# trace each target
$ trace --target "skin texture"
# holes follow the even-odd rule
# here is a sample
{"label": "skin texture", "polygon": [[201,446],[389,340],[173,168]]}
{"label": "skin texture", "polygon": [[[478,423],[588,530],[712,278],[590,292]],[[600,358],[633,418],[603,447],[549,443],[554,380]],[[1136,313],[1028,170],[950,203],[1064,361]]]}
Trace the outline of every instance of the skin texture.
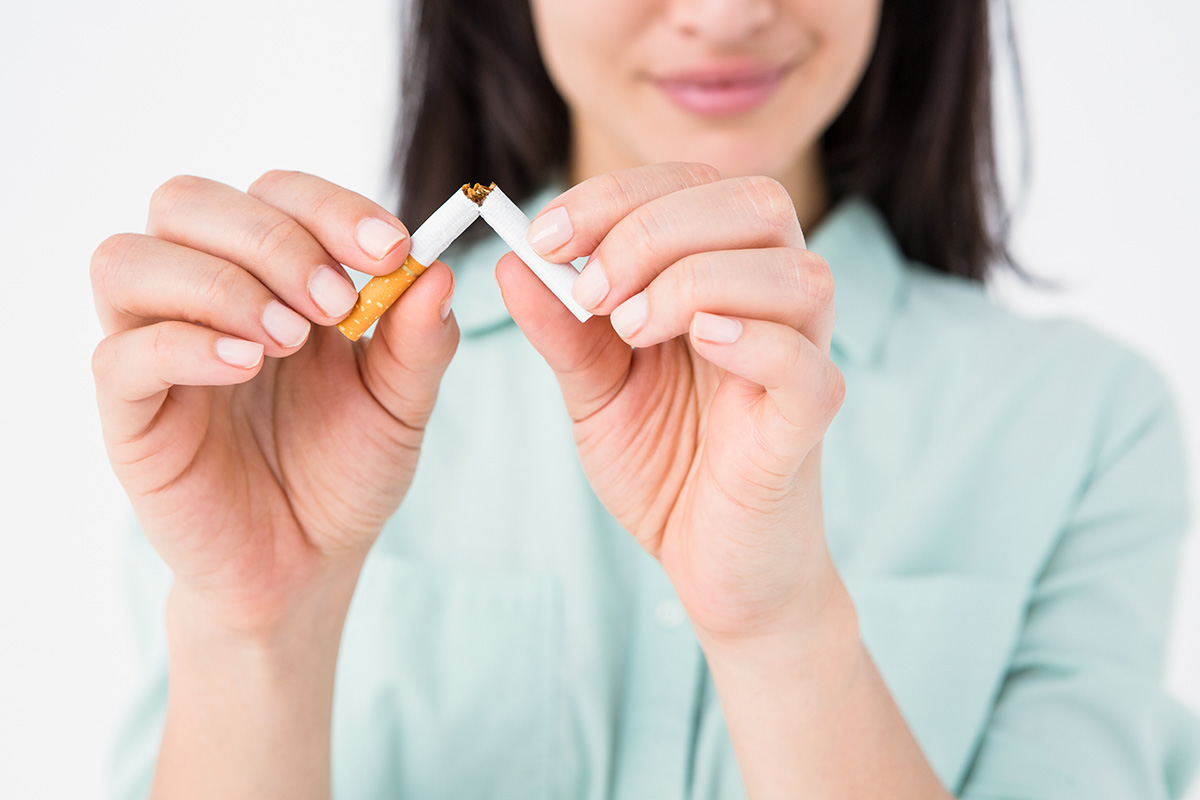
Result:
{"label": "skin texture", "polygon": [[[825,546],[819,478],[821,439],[843,400],[844,383],[828,355],[835,313],[832,278],[823,259],[805,249],[803,229],[828,209],[817,139],[850,96],[870,56],[880,0],[770,2],[766,0],[534,0],[535,23],[548,68],[570,107],[574,133],[570,173],[578,185],[550,204],[531,230],[556,228],[536,245],[558,261],[592,253],[583,277],[606,290],[590,306],[598,315],[581,326],[514,256],[500,260],[496,275],[513,318],[557,373],[585,469],[599,498],[670,576],[704,648],[750,797],[945,797],[859,640],[856,613]],[[361,225],[366,218],[404,226],[368,199],[307,174],[272,171],[243,191],[185,175],[165,183],[153,196],[145,235],[119,234],[101,243],[91,262],[96,304],[106,335],[93,357],[98,399],[109,456],[150,540],[176,575],[167,614],[170,661],[168,716],[155,782],[156,797],[328,797],[333,676],[342,624],[366,552],[408,489],[438,384],[459,340],[453,317],[445,314],[454,279],[445,264],[435,263],[382,319],[374,336],[352,344],[331,328],[350,307],[324,313],[343,264],[377,276],[393,271],[407,256],[408,242]],[[655,79],[701,69],[748,69],[784,69],[766,100],[735,114],[694,114],[669,97]]]}

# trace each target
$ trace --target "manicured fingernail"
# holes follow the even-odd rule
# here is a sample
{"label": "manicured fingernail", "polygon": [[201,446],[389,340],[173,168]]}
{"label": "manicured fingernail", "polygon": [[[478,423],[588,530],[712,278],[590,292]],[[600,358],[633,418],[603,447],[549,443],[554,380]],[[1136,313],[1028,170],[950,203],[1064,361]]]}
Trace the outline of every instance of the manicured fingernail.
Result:
{"label": "manicured fingernail", "polygon": [[630,298],[613,310],[610,316],[610,321],[615,331],[623,338],[628,338],[642,328],[646,321],[648,312],[648,303],[644,290]]}
{"label": "manicured fingernail", "polygon": [[356,240],[361,249],[369,255],[378,260],[385,258],[407,235],[404,231],[382,220],[375,218],[365,218],[358,224],[355,235]]}
{"label": "manicured fingernail", "polygon": [[610,290],[610,286],[602,266],[598,259],[592,258],[587,264],[573,285],[572,292],[574,299],[587,309],[591,310],[602,302]]}
{"label": "manicured fingernail", "polygon": [[546,255],[569,241],[573,234],[571,224],[566,210],[561,206],[550,210],[538,216],[531,224],[526,235],[527,240],[536,252],[542,255]]}
{"label": "manicured fingernail", "polygon": [[439,309],[439,313],[442,321],[446,320],[450,312],[454,293],[454,287],[452,284],[450,291],[442,301]]}
{"label": "manicured fingernail", "polygon": [[298,346],[304,342],[310,332],[310,324],[306,319],[278,301],[273,299],[268,303],[263,312],[262,319],[263,325],[267,332],[277,343],[286,348],[290,348]]}
{"label": "manicured fingernail", "polygon": [[222,337],[217,340],[216,348],[219,358],[232,366],[246,369],[255,367],[261,361],[264,351],[263,345],[255,342],[226,337]]}
{"label": "manicured fingernail", "polygon": [[308,285],[310,295],[315,303],[330,317],[342,318],[354,307],[358,296],[353,286],[340,274],[329,266],[322,265],[311,276]]}
{"label": "manicured fingernail", "polygon": [[742,321],[735,319],[703,312],[697,312],[693,318],[692,332],[695,337],[702,340],[714,343],[726,344],[735,342],[740,336],[743,330]]}

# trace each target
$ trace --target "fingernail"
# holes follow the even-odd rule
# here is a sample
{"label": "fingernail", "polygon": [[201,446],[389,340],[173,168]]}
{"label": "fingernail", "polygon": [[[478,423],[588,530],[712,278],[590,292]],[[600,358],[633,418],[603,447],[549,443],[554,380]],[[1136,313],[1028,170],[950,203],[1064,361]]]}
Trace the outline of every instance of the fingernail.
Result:
{"label": "fingernail", "polygon": [[265,308],[262,315],[262,323],[267,332],[277,343],[286,348],[290,348],[298,346],[304,342],[310,332],[310,323],[303,317],[277,300],[272,299]]}
{"label": "fingernail", "polygon": [[602,266],[598,259],[593,258],[587,264],[573,285],[572,292],[574,299],[587,309],[591,310],[602,302],[610,290],[610,286]]}
{"label": "fingernail", "polygon": [[358,244],[363,251],[377,260],[381,260],[387,256],[398,243],[408,236],[405,232],[382,220],[375,218],[365,218],[357,226],[355,237]]}
{"label": "fingernail", "polygon": [[315,303],[330,317],[342,318],[354,307],[358,296],[352,284],[331,267],[322,265],[311,276],[308,285],[310,295]]}
{"label": "fingernail", "polygon": [[262,344],[234,338],[222,337],[217,340],[216,348],[219,358],[232,366],[246,369],[255,367],[263,357],[264,349]]}
{"label": "fingernail", "polygon": [[439,309],[439,313],[442,321],[446,320],[450,312],[454,293],[454,287],[453,284],[449,292],[442,301]]}
{"label": "fingernail", "polygon": [[726,344],[735,342],[742,333],[743,326],[740,320],[703,312],[696,312],[692,325],[692,332],[695,337],[708,342]]}
{"label": "fingernail", "polygon": [[526,235],[527,240],[536,252],[542,255],[546,255],[569,241],[573,234],[571,224],[566,210],[561,206],[550,210],[538,216],[531,224]]}
{"label": "fingernail", "polygon": [[613,310],[610,316],[610,321],[615,331],[623,338],[627,339],[643,327],[646,321],[648,312],[648,303],[644,290],[630,298]]}

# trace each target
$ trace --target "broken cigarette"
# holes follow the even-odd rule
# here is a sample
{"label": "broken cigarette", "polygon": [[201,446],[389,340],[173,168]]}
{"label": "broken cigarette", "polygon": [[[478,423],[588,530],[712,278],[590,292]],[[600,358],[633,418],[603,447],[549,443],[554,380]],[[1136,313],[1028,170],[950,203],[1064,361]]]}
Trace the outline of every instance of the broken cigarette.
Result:
{"label": "broken cigarette", "polygon": [[495,184],[485,187],[477,183],[457,191],[412,234],[410,254],[402,266],[391,274],[372,278],[359,293],[359,299],[350,313],[337,327],[352,341],[357,341],[366,331],[475,219],[481,216],[581,322],[592,316],[572,298],[571,289],[579,273],[571,264],[556,264],[542,259],[526,241],[530,220]]}
{"label": "broken cigarette", "polygon": [[400,296],[480,214],[478,202],[464,186],[462,191],[457,191],[441,206],[411,235],[411,247],[409,255],[401,267],[388,275],[373,277],[360,291],[358,301],[347,317],[337,325],[338,329],[352,341],[357,341],[366,331]]}
{"label": "broken cigarette", "polygon": [[482,217],[509,246],[575,316],[582,323],[593,316],[572,297],[572,287],[580,272],[572,265],[549,262],[539,256],[527,241],[527,232],[532,221],[493,183],[480,206]]}

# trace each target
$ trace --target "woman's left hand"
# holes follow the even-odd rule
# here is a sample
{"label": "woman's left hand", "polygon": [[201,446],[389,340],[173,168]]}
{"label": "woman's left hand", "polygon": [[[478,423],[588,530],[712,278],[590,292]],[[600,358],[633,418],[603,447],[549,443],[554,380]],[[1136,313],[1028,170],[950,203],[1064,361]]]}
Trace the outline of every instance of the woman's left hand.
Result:
{"label": "woman's left hand", "polygon": [[663,164],[606,174],[580,183],[549,204],[536,219],[529,240],[552,261],[592,255],[576,285],[575,297],[597,315],[581,326],[515,255],[507,255],[496,268],[509,312],[558,376],[585,471],[596,493],[616,519],[662,564],[698,633],[732,639],[812,624],[841,586],[825,541],[820,484],[821,441],[844,396],[844,379],[829,357],[834,314],[832,277],[825,261],[807,249],[791,198],[781,184],[768,178],[725,178],[705,165]]}

